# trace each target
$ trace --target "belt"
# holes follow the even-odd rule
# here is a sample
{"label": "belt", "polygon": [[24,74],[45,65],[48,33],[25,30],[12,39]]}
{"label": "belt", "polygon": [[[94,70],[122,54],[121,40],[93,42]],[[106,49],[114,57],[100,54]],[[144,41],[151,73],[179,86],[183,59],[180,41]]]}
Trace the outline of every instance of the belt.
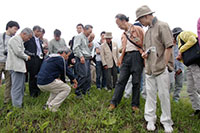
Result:
{"label": "belt", "polygon": [[132,51],[128,51],[124,53],[128,53],[139,52],[138,50],[134,50]]}
{"label": "belt", "polygon": [[86,59],[92,59],[92,56],[88,57],[83,57]]}

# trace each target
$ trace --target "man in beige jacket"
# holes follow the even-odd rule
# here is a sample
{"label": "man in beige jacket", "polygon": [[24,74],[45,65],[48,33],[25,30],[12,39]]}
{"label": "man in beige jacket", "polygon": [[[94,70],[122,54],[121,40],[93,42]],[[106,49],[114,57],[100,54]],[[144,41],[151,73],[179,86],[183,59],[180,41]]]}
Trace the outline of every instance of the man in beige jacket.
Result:
{"label": "man in beige jacket", "polygon": [[[105,36],[104,37],[106,40],[106,42],[102,44],[101,49],[100,56],[101,54],[102,64],[104,68],[107,72],[106,73],[107,87],[109,90],[109,91],[113,89],[111,88],[115,88],[115,85],[117,81],[117,64],[119,55],[118,48],[117,44],[113,42],[112,41],[112,33],[110,32],[106,32]],[[113,76],[113,82],[111,82],[111,76]]]}
{"label": "man in beige jacket", "polygon": [[12,83],[11,88],[11,95],[12,103],[14,107],[22,107],[24,93],[25,83],[25,74],[27,71],[25,63],[25,61],[27,61],[31,59],[31,57],[24,53],[25,48],[24,47],[24,43],[32,38],[33,33],[31,29],[30,28],[26,28],[22,30],[20,34],[13,37],[9,40],[8,45],[8,54],[6,62],[6,70],[9,70],[11,74],[11,79]]}

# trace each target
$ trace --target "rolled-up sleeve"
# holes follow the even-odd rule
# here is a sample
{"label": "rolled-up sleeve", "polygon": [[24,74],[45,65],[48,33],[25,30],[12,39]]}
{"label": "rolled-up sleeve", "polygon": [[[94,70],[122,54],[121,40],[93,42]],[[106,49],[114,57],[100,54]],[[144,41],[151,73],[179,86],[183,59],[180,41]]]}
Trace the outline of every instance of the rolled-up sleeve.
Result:
{"label": "rolled-up sleeve", "polygon": [[182,33],[178,36],[179,43],[180,43],[181,43],[180,39],[182,39],[185,43],[182,47],[181,44],[179,44],[179,48],[180,47],[179,51],[182,53],[184,52],[193,46],[197,41],[196,36],[193,35],[189,33],[186,32]]}

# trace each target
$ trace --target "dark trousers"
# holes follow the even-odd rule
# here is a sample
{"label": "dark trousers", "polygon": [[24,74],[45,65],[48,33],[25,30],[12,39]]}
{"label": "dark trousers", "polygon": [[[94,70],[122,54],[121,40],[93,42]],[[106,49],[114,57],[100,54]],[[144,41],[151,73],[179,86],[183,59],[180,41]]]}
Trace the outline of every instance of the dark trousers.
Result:
{"label": "dark trousers", "polygon": [[42,62],[42,60],[38,57],[32,57],[30,61],[28,62],[27,63],[27,68],[29,76],[29,88],[30,96],[35,97],[36,97],[40,94],[40,90],[37,85],[37,75],[40,69]]}
{"label": "dark trousers", "polygon": [[108,68],[106,71],[107,86],[108,89],[111,90],[112,90],[113,87],[114,89],[117,81],[117,68],[115,64],[115,62],[112,68]]}
{"label": "dark trousers", "polygon": [[104,69],[102,65],[102,62],[100,61],[96,61],[96,84],[97,88],[102,88],[106,87],[106,74]]}
{"label": "dark trousers", "polygon": [[79,58],[76,57],[75,71],[76,71],[77,76],[78,86],[75,92],[76,95],[78,96],[82,94],[86,95],[87,90],[88,92],[91,87],[91,80],[90,65],[90,59],[85,59],[85,63],[83,64],[81,63]]}
{"label": "dark trousers", "polygon": [[122,64],[120,70],[120,74],[119,79],[116,85],[114,94],[111,101],[111,104],[113,104],[116,106],[119,104],[122,98],[124,90],[130,75],[132,75],[132,86],[133,84],[132,91],[132,107],[134,106],[139,107],[140,101],[140,86],[141,76],[144,65],[144,63],[140,53],[138,51],[134,51],[132,52],[126,53],[122,62]]}

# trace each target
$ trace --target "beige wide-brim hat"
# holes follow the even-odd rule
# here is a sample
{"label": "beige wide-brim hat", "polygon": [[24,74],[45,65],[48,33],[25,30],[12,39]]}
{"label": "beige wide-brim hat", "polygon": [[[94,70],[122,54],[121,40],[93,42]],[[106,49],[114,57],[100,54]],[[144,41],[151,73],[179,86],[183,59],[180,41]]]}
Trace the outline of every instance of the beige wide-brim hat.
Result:
{"label": "beige wide-brim hat", "polygon": [[145,5],[141,7],[136,10],[136,20],[137,22],[139,18],[144,16],[147,15],[148,15],[156,12],[151,11],[151,9],[147,6]]}
{"label": "beige wide-brim hat", "polygon": [[112,33],[110,32],[106,32],[104,36],[105,40],[107,38],[111,38],[112,40],[113,36],[112,38]]}

